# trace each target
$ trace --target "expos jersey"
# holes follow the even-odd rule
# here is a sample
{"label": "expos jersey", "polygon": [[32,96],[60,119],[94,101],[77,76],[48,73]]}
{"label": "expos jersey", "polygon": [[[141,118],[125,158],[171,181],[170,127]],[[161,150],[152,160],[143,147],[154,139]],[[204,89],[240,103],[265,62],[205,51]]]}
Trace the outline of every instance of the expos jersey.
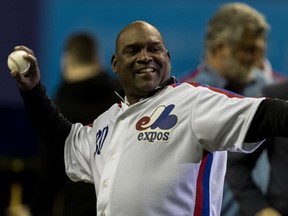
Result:
{"label": "expos jersey", "polygon": [[170,85],[150,97],[130,106],[124,103],[113,105],[110,109],[95,120],[92,127],[84,126],[77,124],[73,126],[65,145],[65,161],[67,174],[74,181],[84,180],[95,184],[98,215],[127,216],[185,216],[220,215],[224,177],[226,169],[226,151],[220,150],[243,151],[250,151],[256,148],[260,143],[243,143],[247,131],[259,104],[264,98],[246,98],[229,93],[215,93],[216,89],[212,89],[194,84],[184,83]]}

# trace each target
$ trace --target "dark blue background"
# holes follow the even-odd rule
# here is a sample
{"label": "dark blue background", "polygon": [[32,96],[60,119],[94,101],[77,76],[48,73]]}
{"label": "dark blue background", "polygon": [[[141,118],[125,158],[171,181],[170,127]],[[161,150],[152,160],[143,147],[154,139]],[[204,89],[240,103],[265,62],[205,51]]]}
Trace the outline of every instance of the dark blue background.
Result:
{"label": "dark blue background", "polygon": [[[60,61],[61,52],[65,39],[71,32],[84,29],[93,32],[99,37],[104,63],[110,68],[110,59],[114,49],[114,40],[119,30],[129,23],[135,20],[145,20],[158,27],[162,33],[171,54],[173,70],[173,74],[177,76],[183,74],[188,70],[196,67],[202,57],[203,49],[203,39],[205,27],[208,20],[217,8],[223,3],[230,1],[213,0],[209,1],[205,0],[156,0],[134,1],[130,0],[116,1],[78,0],[49,0],[42,8],[41,13],[40,50],[39,57],[41,61],[43,76],[43,80],[48,88],[48,92],[52,95],[59,79]],[[272,27],[269,37],[268,46],[268,56],[271,61],[274,68],[281,73],[288,74],[288,29],[288,2],[277,0],[264,1],[258,0],[246,1],[261,12],[265,14],[268,21]]]}

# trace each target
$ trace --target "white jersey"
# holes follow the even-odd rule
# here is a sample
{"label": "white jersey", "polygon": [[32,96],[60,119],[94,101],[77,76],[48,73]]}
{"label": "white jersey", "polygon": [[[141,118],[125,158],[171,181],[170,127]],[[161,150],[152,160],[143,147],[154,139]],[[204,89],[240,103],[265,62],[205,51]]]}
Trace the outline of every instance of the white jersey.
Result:
{"label": "white jersey", "polygon": [[224,178],[226,170],[226,150],[248,152],[255,149],[260,143],[243,143],[248,128],[259,105],[264,98],[245,98],[228,92],[217,94],[214,89],[187,83],[169,85],[151,97],[130,106],[124,103],[113,105],[110,109],[95,120],[92,127],[74,124],[65,145],[65,161],[67,174],[74,181],[85,181],[94,183],[97,196],[97,207],[98,215],[115,216],[215,216],[220,215]]}

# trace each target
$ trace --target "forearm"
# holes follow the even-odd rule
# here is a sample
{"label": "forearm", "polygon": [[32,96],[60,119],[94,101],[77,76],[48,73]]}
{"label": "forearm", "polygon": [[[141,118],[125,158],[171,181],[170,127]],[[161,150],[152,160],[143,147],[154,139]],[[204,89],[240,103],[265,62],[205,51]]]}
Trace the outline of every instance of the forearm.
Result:
{"label": "forearm", "polygon": [[44,86],[39,82],[34,88],[28,91],[20,91],[23,99],[27,114],[33,126],[37,132],[40,138],[47,148],[56,158],[58,160],[62,162],[64,157],[64,146],[66,138],[70,131],[72,124],[64,118],[57,107],[48,97],[45,90]]}
{"label": "forearm", "polygon": [[283,100],[275,99],[265,99],[260,105],[253,119],[246,136],[245,142],[252,142],[262,140],[268,138],[277,136],[282,137],[288,137],[288,102]]}

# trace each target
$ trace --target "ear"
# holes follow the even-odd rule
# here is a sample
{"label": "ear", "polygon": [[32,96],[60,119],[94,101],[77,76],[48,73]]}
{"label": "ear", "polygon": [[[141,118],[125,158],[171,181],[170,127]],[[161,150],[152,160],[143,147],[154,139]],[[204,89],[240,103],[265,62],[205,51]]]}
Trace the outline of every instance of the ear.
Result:
{"label": "ear", "polygon": [[114,53],[112,57],[111,56],[111,61],[112,71],[115,73],[117,73],[117,57]]}
{"label": "ear", "polygon": [[167,55],[170,60],[170,54],[169,50],[166,50]]}
{"label": "ear", "polygon": [[170,71],[172,69],[171,60],[170,53],[167,49],[166,52],[166,53],[169,59]]}

